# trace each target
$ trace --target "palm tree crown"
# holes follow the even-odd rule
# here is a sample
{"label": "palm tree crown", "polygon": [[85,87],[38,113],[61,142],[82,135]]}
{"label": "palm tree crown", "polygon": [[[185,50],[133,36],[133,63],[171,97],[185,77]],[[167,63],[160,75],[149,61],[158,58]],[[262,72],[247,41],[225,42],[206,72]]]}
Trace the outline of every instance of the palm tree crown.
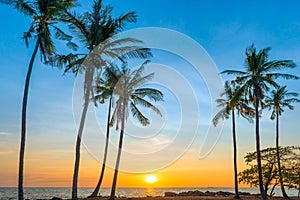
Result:
{"label": "palm tree crown", "polygon": [[277,90],[272,90],[270,94],[270,98],[269,96],[266,96],[266,100],[265,100],[267,108],[268,106],[270,110],[271,109],[272,109],[272,113],[270,118],[273,120],[276,118],[277,112],[280,117],[284,111],[285,106],[286,107],[291,110],[295,109],[292,103],[299,103],[300,101],[297,97],[298,97],[298,93],[294,92],[289,92],[286,88],[286,86],[284,86],[282,87],[277,88]]}
{"label": "palm tree crown", "polygon": [[270,48],[265,48],[257,52],[256,48],[253,45],[246,49],[245,71],[231,70],[226,70],[221,73],[236,75],[236,82],[241,85],[241,90],[248,94],[249,100],[255,104],[255,99],[258,99],[261,104],[264,97],[265,92],[270,90],[269,86],[278,87],[278,85],[274,80],[278,78],[291,79],[295,79],[295,80],[299,79],[297,76],[289,74],[276,72],[280,70],[287,68],[295,68],[296,66],[294,62],[290,60],[280,60],[268,61],[269,54]]}
{"label": "palm tree crown", "polygon": [[246,119],[251,122],[253,121],[252,119],[254,115],[254,111],[250,106],[249,108],[248,103],[243,97],[243,93],[240,93],[240,87],[235,85],[237,84],[233,81],[229,82],[230,81],[226,81],[224,85],[224,91],[221,95],[221,97],[225,97],[226,98],[221,98],[216,100],[218,108],[219,107],[221,107],[221,109],[216,115],[213,119],[213,123],[216,127],[220,119],[228,119],[231,114],[232,110],[237,110],[238,114],[243,116]]}
{"label": "palm tree crown", "polygon": [[[86,68],[87,58],[93,60],[93,66],[97,69],[108,66],[111,63],[116,59],[122,60],[130,58],[140,58],[145,59],[152,56],[150,50],[136,45],[142,43],[142,41],[131,38],[116,38],[115,35],[123,31],[127,23],[134,23],[137,19],[135,12],[129,12],[125,14],[121,14],[118,18],[113,17],[113,6],[105,6],[102,4],[102,0],[95,0],[91,9],[91,11],[80,14],[76,12],[65,11],[63,19],[68,25],[70,30],[74,33],[75,37],[83,47],[87,49],[87,52],[79,53],[71,53],[67,55],[56,55],[51,58],[48,63],[54,66],[65,66],[65,72],[70,70],[74,73],[83,72]],[[81,64],[85,61],[85,65]]]}
{"label": "palm tree crown", "polygon": [[27,47],[29,44],[29,40],[32,38],[36,38],[41,55],[44,61],[47,61],[48,57],[53,55],[55,52],[55,48],[51,32],[53,32],[56,38],[62,40],[66,40],[69,47],[76,48],[76,45],[71,41],[72,37],[64,33],[57,25],[57,24],[63,20],[63,13],[67,10],[75,6],[76,0],[63,0],[65,1],[57,0],[36,0],[32,1],[16,0],[8,0],[4,3],[11,5],[15,9],[27,16],[31,17],[32,21],[30,26],[28,30],[24,33],[23,37]]}
{"label": "palm tree crown", "polygon": [[[113,95],[118,97],[117,98],[113,115],[112,114],[111,124],[112,126],[115,122],[117,130],[121,122],[124,118],[126,120],[129,115],[129,111],[128,108],[130,108],[130,112],[132,113],[133,117],[137,119],[141,124],[145,126],[150,123],[148,118],[143,115],[140,111],[137,106],[139,105],[151,109],[156,113],[161,116],[162,116],[161,112],[157,108],[144,98],[146,97],[151,100],[156,101],[163,101],[163,94],[158,90],[151,88],[138,88],[154,77],[154,73],[149,74],[145,76],[141,76],[144,70],[144,65],[148,62],[146,61],[141,67],[136,70],[132,71],[124,66],[118,73],[122,75],[119,80],[115,87]],[[125,111],[123,114],[123,108]]]}

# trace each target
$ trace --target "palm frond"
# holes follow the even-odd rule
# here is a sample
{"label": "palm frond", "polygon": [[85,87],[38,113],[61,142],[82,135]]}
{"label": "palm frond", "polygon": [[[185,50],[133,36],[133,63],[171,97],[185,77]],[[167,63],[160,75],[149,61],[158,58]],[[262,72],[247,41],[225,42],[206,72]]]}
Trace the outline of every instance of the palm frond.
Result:
{"label": "palm frond", "polygon": [[135,118],[144,126],[150,125],[149,124],[150,122],[149,121],[139,110],[134,104],[134,103],[131,102],[130,105],[130,109],[133,116]]}
{"label": "palm frond", "polygon": [[220,119],[228,119],[230,114],[230,109],[227,108],[229,107],[225,107],[219,111],[212,120],[214,126],[218,126],[217,125]]}
{"label": "palm frond", "polygon": [[299,78],[298,76],[289,74],[277,73],[269,73],[267,74],[266,75],[266,76],[271,78],[274,79],[281,78],[285,79],[289,79],[298,80]]}
{"label": "palm frond", "polygon": [[247,73],[242,71],[234,70],[225,70],[220,73],[222,74],[235,75],[240,76],[247,75]]}
{"label": "palm frond", "polygon": [[162,114],[159,109],[154,106],[154,105],[147,101],[135,95],[132,95],[131,98],[133,100],[133,104],[138,105],[142,105],[143,107],[152,109],[153,111],[162,117]]}
{"label": "palm frond", "polygon": [[27,48],[29,45],[29,41],[33,36],[33,35],[35,32],[35,23],[32,23],[28,31],[26,32],[25,33],[24,31],[23,38],[25,40],[25,44]]}
{"label": "palm frond", "polygon": [[88,46],[88,38],[89,34],[88,32],[88,28],[87,19],[86,21],[87,16],[84,14],[80,15],[75,12],[71,12],[67,11],[64,13],[65,15],[62,20],[64,21],[62,22],[68,23],[69,29],[78,37],[81,42],[87,46]]}
{"label": "palm frond", "polygon": [[275,61],[271,61],[264,63],[266,73],[267,72],[275,70],[279,70],[289,68],[295,68],[296,66],[296,64],[291,60],[273,60]]}
{"label": "palm frond", "polygon": [[59,28],[55,26],[52,26],[52,27],[55,31],[55,37],[60,40],[70,41],[72,40],[72,36],[69,35],[65,33]]}
{"label": "palm frond", "polygon": [[139,88],[134,91],[134,95],[135,95],[141,98],[147,97],[151,100],[158,101],[163,101],[163,93],[160,91],[156,89],[150,88]]}
{"label": "palm frond", "polygon": [[37,15],[36,11],[33,7],[33,5],[29,2],[27,2],[23,0],[1,0],[0,3],[9,5],[13,7],[15,9],[21,13],[22,13],[27,16],[33,16]]}

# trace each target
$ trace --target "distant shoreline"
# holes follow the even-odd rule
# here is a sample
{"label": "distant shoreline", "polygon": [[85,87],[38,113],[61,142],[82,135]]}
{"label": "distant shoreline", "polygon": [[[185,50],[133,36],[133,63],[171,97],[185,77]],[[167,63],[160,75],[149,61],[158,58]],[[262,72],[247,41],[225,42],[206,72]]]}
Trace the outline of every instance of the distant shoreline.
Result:
{"label": "distant shoreline", "polygon": [[[234,188],[217,188],[211,187],[209,188],[118,188],[117,191],[118,191],[116,195],[118,200],[196,200],[215,199],[219,200],[232,199],[234,198]],[[47,200],[65,200],[71,198],[71,187],[38,187],[26,187],[24,193],[26,199]],[[90,187],[83,187],[79,188],[78,197],[83,200],[107,200],[110,193],[110,188],[102,188],[100,191],[102,197],[90,198],[85,198],[90,195],[94,188]],[[17,194],[17,187],[0,187],[0,199],[5,200],[16,200]],[[259,194],[257,188],[240,188],[240,195],[242,199],[250,200],[255,199],[261,199]],[[292,200],[299,200],[298,196],[298,191],[293,189],[292,191],[287,190]],[[281,193],[280,188],[276,188],[276,196],[268,199],[284,199],[280,197]]]}

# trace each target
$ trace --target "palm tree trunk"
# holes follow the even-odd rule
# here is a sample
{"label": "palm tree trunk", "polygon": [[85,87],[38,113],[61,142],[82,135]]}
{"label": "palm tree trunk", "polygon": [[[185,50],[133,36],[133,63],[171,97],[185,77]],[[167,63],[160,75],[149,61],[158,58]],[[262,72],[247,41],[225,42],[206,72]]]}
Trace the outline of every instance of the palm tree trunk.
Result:
{"label": "palm tree trunk", "polygon": [[123,110],[122,114],[123,114],[122,118],[122,122],[120,135],[119,142],[119,146],[117,158],[115,169],[113,181],[112,185],[111,192],[109,200],[113,200],[115,199],[115,195],[117,179],[119,166],[121,155],[122,150],[123,138],[125,126],[125,105],[123,102]]}
{"label": "palm tree trunk", "polygon": [[19,163],[19,168],[18,187],[18,198],[19,200],[23,200],[24,198],[23,185],[23,178],[24,160],[25,150],[26,130],[26,121],[27,105],[29,89],[30,80],[32,72],[34,62],[39,46],[39,39],[37,39],[33,53],[31,57],[26,77],[24,90],[22,106],[22,113],[21,132],[21,142],[20,146]]}
{"label": "palm tree trunk", "polygon": [[232,126],[233,142],[233,146],[234,162],[234,174],[235,190],[235,199],[240,199],[238,189],[238,176],[237,172],[238,174],[237,167],[237,153],[236,136],[235,119],[235,113],[233,108],[232,111]]}
{"label": "palm tree trunk", "polygon": [[259,181],[259,185],[261,196],[263,200],[267,200],[268,199],[266,194],[265,193],[263,186],[263,180],[262,173],[261,160],[260,143],[259,125],[259,109],[258,111],[259,104],[259,100],[257,94],[255,97],[255,108],[256,122],[256,126],[255,130],[256,134],[256,145],[257,159],[258,175]]}
{"label": "palm tree trunk", "polygon": [[279,176],[280,186],[281,186],[282,194],[285,199],[289,199],[289,198],[285,191],[283,181],[281,166],[280,160],[279,145],[279,113],[280,112],[276,111],[276,150],[277,160]]}
{"label": "palm tree trunk", "polygon": [[107,121],[106,139],[104,155],[103,160],[102,168],[99,180],[96,187],[93,192],[90,196],[91,197],[96,197],[98,195],[102,182],[104,175],[106,164],[107,155],[109,139],[110,131],[110,121],[111,111],[112,103],[112,99],[110,96],[109,105]]}
{"label": "palm tree trunk", "polygon": [[75,153],[76,151],[75,159],[74,172],[73,177],[72,194],[72,198],[73,200],[77,200],[78,199],[77,194],[78,178],[80,159],[80,153],[81,139],[84,127],[86,116],[89,104],[89,99],[92,87],[92,83],[94,71],[94,68],[92,68],[88,67],[86,70],[85,76],[84,99],[84,105],[79,127],[78,131],[76,144],[76,148]]}

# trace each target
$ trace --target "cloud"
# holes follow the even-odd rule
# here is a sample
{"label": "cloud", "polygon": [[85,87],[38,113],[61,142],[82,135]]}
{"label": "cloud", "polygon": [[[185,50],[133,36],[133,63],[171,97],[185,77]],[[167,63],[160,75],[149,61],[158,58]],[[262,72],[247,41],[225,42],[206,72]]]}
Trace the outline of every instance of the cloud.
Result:
{"label": "cloud", "polygon": [[12,151],[0,151],[0,156],[7,155],[9,155],[13,153]]}
{"label": "cloud", "polygon": [[6,132],[0,132],[0,136],[12,135],[12,133]]}

